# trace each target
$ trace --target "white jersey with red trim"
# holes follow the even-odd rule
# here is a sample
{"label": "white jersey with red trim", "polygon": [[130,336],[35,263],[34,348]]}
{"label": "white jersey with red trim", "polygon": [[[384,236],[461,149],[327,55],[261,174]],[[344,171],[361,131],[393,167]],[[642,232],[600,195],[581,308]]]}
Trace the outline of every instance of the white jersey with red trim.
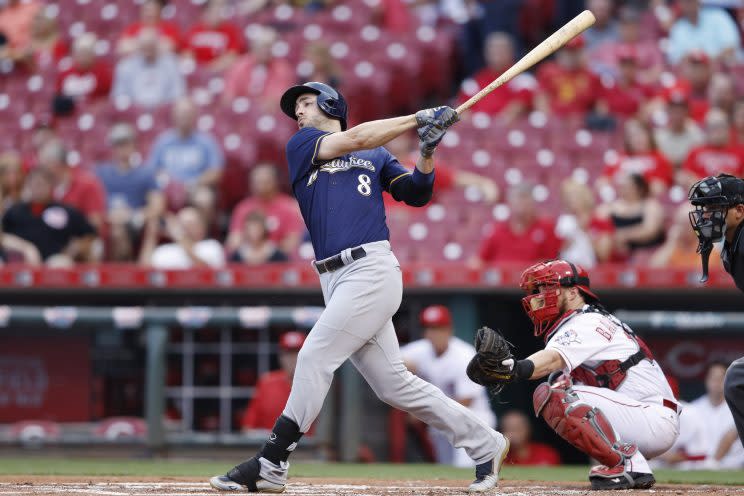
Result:
{"label": "white jersey with red trim", "polygon": [[[556,329],[546,344],[546,349],[556,350],[565,361],[567,374],[581,365],[591,368],[599,367],[602,362],[610,360],[624,361],[641,349],[634,338],[624,331],[621,322],[614,316],[589,310],[587,305],[583,310],[571,316]],[[658,363],[645,359],[628,370],[626,378],[616,391],[638,401],[660,403],[665,399],[675,399],[671,389]]]}

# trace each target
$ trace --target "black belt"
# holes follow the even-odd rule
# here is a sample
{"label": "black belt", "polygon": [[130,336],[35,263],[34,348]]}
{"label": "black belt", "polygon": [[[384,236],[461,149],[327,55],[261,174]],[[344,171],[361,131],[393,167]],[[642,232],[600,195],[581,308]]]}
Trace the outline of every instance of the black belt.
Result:
{"label": "black belt", "polygon": [[[341,254],[338,254],[323,261],[313,262],[319,274],[335,271],[346,265],[342,258]],[[362,247],[358,247],[351,250],[351,259],[355,261],[360,259],[366,257],[367,253]]]}

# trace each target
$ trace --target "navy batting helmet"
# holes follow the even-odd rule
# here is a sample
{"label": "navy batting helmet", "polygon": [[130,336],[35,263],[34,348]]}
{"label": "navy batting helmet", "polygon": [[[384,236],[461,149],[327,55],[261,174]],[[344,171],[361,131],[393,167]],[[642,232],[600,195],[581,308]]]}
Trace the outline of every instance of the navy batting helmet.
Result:
{"label": "navy batting helmet", "polygon": [[330,86],[319,82],[308,82],[301,85],[294,86],[285,91],[281,98],[280,105],[283,112],[293,119],[298,120],[295,111],[296,99],[302,94],[311,93],[317,94],[317,105],[325,114],[332,118],[340,121],[342,130],[347,130],[347,117],[348,109],[347,104],[343,96],[336,90]]}

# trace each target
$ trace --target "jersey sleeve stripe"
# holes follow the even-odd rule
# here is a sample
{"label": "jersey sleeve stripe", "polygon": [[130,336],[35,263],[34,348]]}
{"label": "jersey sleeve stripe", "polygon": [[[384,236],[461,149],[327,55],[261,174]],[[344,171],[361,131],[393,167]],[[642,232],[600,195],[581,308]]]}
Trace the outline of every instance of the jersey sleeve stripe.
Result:
{"label": "jersey sleeve stripe", "polygon": [[311,165],[320,165],[316,163],[317,154],[319,150],[319,145],[322,140],[326,135],[333,134],[329,132],[318,137],[315,143],[315,146],[311,160]]}
{"label": "jersey sleeve stripe", "polygon": [[389,185],[388,183],[388,188],[392,186],[397,180],[403,177],[408,175],[409,176],[413,174],[411,172],[407,172],[402,174],[401,174],[390,180]]}

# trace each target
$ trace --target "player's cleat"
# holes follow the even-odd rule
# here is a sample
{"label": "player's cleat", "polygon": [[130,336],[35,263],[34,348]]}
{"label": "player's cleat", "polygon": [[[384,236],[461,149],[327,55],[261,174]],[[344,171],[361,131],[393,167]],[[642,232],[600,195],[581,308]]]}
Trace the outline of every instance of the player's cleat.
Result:
{"label": "player's cleat", "polygon": [[255,490],[250,489],[247,485],[242,485],[232,480],[226,474],[221,476],[215,476],[210,479],[210,485],[215,489],[222,491],[244,491],[253,492],[276,493],[283,493],[285,489],[285,485],[272,483],[261,479],[255,482],[256,488]]}
{"label": "player's cleat", "polygon": [[[210,479],[210,485],[215,489],[222,491],[239,491],[273,493],[284,493],[286,485],[286,467],[274,465],[262,458],[259,460],[254,457],[244,462],[230,470],[226,475],[215,476]],[[268,480],[259,475],[262,471],[262,468],[268,468],[268,476],[276,480]]]}
{"label": "player's cleat", "polygon": [[509,452],[509,440],[505,437],[503,437],[504,444],[501,451],[497,453],[495,457],[486,462],[476,465],[475,474],[475,480],[468,486],[468,493],[480,493],[488,491],[496,487],[498,483],[500,470],[504,460]]}
{"label": "player's cleat", "polygon": [[622,464],[611,468],[601,465],[592,468],[589,478],[592,490],[610,490],[633,489],[647,489],[652,487],[656,481],[652,473],[627,472]]}

